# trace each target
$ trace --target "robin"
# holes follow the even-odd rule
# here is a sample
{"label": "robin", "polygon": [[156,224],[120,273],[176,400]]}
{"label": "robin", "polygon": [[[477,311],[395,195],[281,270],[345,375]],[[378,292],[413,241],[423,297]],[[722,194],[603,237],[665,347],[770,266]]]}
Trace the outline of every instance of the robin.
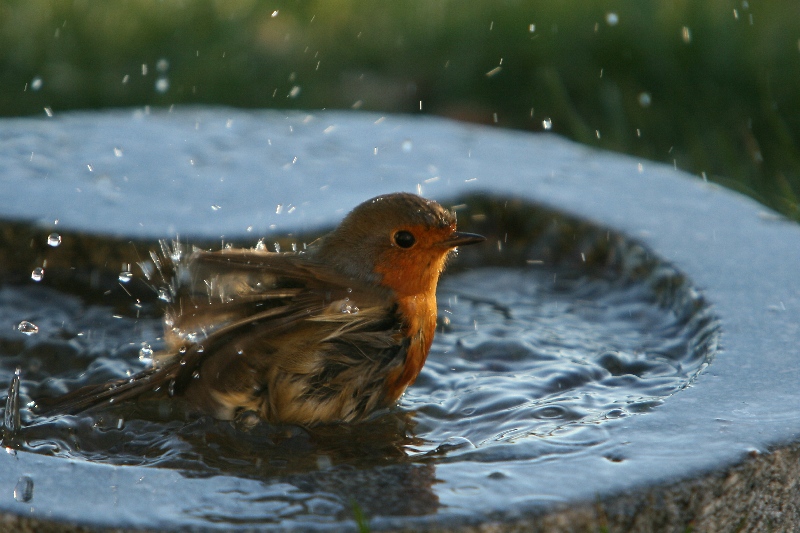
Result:
{"label": "robin", "polygon": [[483,242],[484,236],[456,231],[456,216],[435,202],[409,193],[380,195],[355,207],[334,231],[312,243],[305,252],[274,253],[256,249],[224,249],[216,252],[194,251],[185,263],[177,265],[175,306],[165,319],[168,351],[155,357],[152,367],[128,379],[78,389],[44,407],[42,414],[71,413],[133,398],[158,390],[184,397],[190,406],[225,421],[254,413],[267,422],[309,425],[363,420],[376,410],[393,406],[422,370],[433,340],[437,316],[436,289],[439,276],[456,247]]}

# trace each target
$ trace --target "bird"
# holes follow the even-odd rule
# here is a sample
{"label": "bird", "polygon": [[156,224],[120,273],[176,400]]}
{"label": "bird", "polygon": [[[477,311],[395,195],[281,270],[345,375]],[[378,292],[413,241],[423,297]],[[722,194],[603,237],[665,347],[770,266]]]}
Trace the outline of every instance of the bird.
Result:
{"label": "bird", "polygon": [[97,385],[87,385],[58,398],[39,401],[37,407],[40,415],[72,414],[157,393],[182,397],[192,410],[223,420],[236,420],[246,416],[271,423],[304,426],[358,422],[395,405],[408,386],[414,383],[426,360],[435,334],[437,315],[436,289],[440,275],[458,247],[480,243],[486,239],[480,235],[457,231],[456,215],[436,202],[407,192],[381,195],[357,205],[333,231],[311,243],[304,251],[270,252],[260,248],[235,248],[212,251],[196,250],[174,266],[172,307],[164,314],[166,350],[156,354],[150,367],[134,376]]}

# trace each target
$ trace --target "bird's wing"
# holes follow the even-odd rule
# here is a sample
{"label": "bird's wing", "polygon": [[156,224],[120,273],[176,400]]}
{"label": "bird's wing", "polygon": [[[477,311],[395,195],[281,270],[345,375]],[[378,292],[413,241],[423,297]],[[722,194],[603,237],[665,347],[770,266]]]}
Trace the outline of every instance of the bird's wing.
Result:
{"label": "bird's wing", "polygon": [[355,419],[373,410],[385,397],[383,380],[389,367],[402,364],[408,344],[401,334],[401,323],[394,300],[387,291],[346,278],[302,256],[248,251],[226,251],[193,255],[187,283],[194,289],[183,301],[182,314],[174,321],[177,330],[203,345],[204,352],[193,374],[189,363],[177,379],[176,390],[185,392],[190,401],[219,418],[230,418],[239,409],[252,409],[272,421]]}
{"label": "bird's wing", "polygon": [[288,304],[296,308],[305,305],[309,314],[316,314],[333,302],[344,301],[354,289],[361,295],[360,300],[369,305],[386,298],[386,294],[367,288],[297,254],[274,253],[251,250],[225,250],[217,252],[194,252],[180,275],[175,305],[167,314],[167,339],[172,349],[179,349],[181,344],[198,342],[220,328],[241,325],[242,321],[249,322],[285,318]]}

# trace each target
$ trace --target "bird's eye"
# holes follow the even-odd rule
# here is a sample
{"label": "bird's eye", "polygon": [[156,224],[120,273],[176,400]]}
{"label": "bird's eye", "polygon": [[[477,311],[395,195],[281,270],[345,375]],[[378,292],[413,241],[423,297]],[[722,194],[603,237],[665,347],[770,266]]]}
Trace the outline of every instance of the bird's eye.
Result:
{"label": "bird's eye", "polygon": [[394,234],[394,241],[399,247],[404,248],[410,248],[415,244],[416,240],[413,234],[405,230],[401,230]]}

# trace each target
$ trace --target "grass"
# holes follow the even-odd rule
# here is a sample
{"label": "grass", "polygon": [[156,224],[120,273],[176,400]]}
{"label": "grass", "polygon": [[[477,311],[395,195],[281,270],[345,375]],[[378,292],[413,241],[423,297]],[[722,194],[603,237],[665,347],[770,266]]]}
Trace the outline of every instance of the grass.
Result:
{"label": "grass", "polygon": [[195,0],[191,2],[140,0],[109,2],[33,0],[0,1],[0,116],[42,114],[45,106],[57,111],[145,105],[197,104],[309,109],[354,108],[404,113],[429,113],[504,127],[540,131],[545,118],[552,121],[552,130],[582,143],[669,163],[746,193],[790,217],[800,220],[800,97],[800,5],[791,0],[761,2],[710,0],[705,2],[644,0],[568,2],[489,1],[468,3],[449,1],[370,2],[366,0],[254,1]]}

